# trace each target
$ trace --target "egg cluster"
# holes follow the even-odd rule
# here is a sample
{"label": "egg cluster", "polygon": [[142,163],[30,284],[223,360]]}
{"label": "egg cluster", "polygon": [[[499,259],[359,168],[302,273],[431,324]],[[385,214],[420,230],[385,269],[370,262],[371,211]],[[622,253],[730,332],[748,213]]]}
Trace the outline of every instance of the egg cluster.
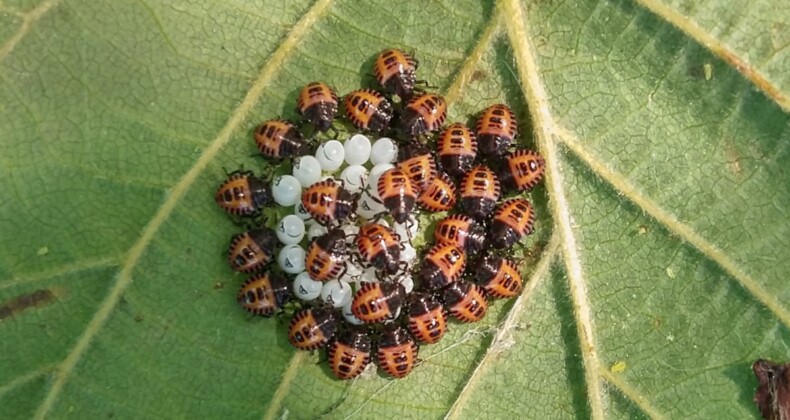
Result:
{"label": "egg cluster", "polygon": [[[293,312],[288,339],[300,351],[326,347],[331,371],[341,380],[358,376],[375,356],[381,369],[396,378],[407,376],[415,365],[420,343],[431,344],[441,340],[448,328],[448,313],[460,322],[477,322],[486,315],[489,298],[511,298],[522,290],[522,278],[517,265],[509,255],[513,245],[532,232],[535,215],[531,203],[517,194],[531,189],[543,178],[544,160],[535,151],[512,147],[518,133],[515,115],[505,104],[495,104],[485,109],[478,117],[474,131],[461,122],[444,126],[448,105],[441,96],[416,89],[417,61],[400,49],[386,49],[377,56],[373,70],[383,92],[362,88],[344,96],[344,118],[356,128],[346,133],[342,142],[334,125],[340,100],[327,83],[311,82],[300,91],[297,108],[304,121],[301,125],[282,119],[265,121],[253,133],[258,151],[282,169],[291,161],[291,173],[267,180],[247,170],[230,173],[215,194],[215,200],[229,215],[254,221],[248,231],[232,236],[227,258],[233,271],[252,274],[237,293],[238,304],[255,315],[270,316],[279,312]],[[446,213],[431,232],[421,232],[416,209]],[[434,238],[428,250],[421,253],[411,245],[417,235]],[[290,209],[278,220],[264,220],[261,216],[266,208]],[[309,141],[303,131],[311,132]]]}

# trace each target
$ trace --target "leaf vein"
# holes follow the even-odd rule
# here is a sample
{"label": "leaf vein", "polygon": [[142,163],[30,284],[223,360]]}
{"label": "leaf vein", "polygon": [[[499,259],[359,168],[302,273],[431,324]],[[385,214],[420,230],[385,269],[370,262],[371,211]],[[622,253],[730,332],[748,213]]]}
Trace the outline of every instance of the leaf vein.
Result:
{"label": "leaf vein", "polygon": [[737,53],[718,40],[710,33],[671,7],[658,0],[637,0],[638,3],[674,26],[698,42],[717,56],[729,64],[755,85],[784,110],[790,113],[790,96],[783,92],[759,70],[749,63],[743,58],[738,56]]}
{"label": "leaf vein", "polygon": [[25,385],[30,382],[50,373],[56,369],[57,365],[55,364],[50,364],[31,371],[15,378],[0,387],[0,399],[6,394],[13,391],[18,388]]}
{"label": "leaf vein", "polygon": [[133,245],[116,278],[115,283],[82,334],[77,340],[74,347],[60,364],[57,377],[35,414],[35,419],[43,419],[54,405],[66,382],[94,338],[104,325],[130,283],[136,266],[159,230],[200,174],[228,142],[233,134],[244,121],[250,111],[259,100],[265,88],[292,52],[297,43],[314,24],[317,19],[325,13],[332,0],[318,0],[294,26],[264,66],[242,101],[230,117],[228,121],[194,164],[172,189],[171,193],[157,211],[150,223],[146,226],[137,242]]}
{"label": "leaf vein", "polygon": [[119,265],[120,259],[115,256],[89,260],[76,263],[68,264],[49,270],[23,276],[14,277],[0,282],[0,290],[9,288],[24,284],[28,284],[42,281],[79,272],[111,267]]}
{"label": "leaf vein", "polygon": [[33,25],[45,15],[48,11],[57,6],[60,0],[46,0],[29,12],[21,15],[22,19],[22,23],[17,32],[0,47],[0,63],[2,63],[10,54],[18,44],[29,32]]}
{"label": "leaf vein", "polygon": [[495,356],[503,349],[502,345],[508,338],[512,332],[517,317],[526,306],[537,287],[549,274],[551,266],[556,257],[560,241],[559,234],[555,232],[552,236],[526,286],[499,327],[497,333],[482,358],[464,386],[453,404],[445,415],[444,419],[456,419],[460,417],[481,376],[490,365]]}
{"label": "leaf vein", "polygon": [[617,389],[620,393],[633,402],[633,404],[649,417],[653,419],[663,419],[667,417],[651,405],[647,399],[643,396],[634,388],[630,384],[623,380],[620,376],[612,374],[609,370],[602,368],[599,375],[604,378],[610,385]]}
{"label": "leaf vein", "polygon": [[777,299],[775,295],[764,289],[755,279],[738,267],[736,263],[723,251],[703,237],[687,224],[679,220],[673,215],[644,195],[622,175],[609,168],[581,144],[571,132],[562,129],[557,137],[565,146],[584,162],[591,170],[616,189],[618,193],[632,202],[664,226],[668,230],[696,248],[700,253],[716,263],[776,316],[786,327],[790,328],[790,314]]}
{"label": "leaf vein", "polygon": [[520,3],[516,0],[505,0],[498,4],[503,10],[503,16],[516,59],[523,92],[531,112],[538,144],[545,158],[546,164],[546,185],[550,198],[550,203],[557,230],[561,233],[564,259],[566,267],[583,362],[588,401],[593,419],[604,419],[604,397],[599,374],[599,361],[594,339],[593,317],[578,249],[571,219],[570,208],[563,186],[564,181],[562,171],[559,165],[560,158],[556,143],[559,129],[552,116],[547,93],[540,79],[540,73],[537,67],[534,48],[531,44]]}

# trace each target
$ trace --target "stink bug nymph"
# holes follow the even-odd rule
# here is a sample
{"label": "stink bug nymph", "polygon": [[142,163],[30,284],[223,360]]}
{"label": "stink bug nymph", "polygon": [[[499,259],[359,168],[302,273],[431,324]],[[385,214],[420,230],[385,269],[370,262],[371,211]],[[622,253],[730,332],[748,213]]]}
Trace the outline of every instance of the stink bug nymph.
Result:
{"label": "stink bug nymph", "polygon": [[337,228],[331,230],[327,233],[316,238],[312,241],[308,248],[305,259],[306,270],[311,279],[324,282],[336,279],[340,276],[346,266],[347,247],[345,233],[342,229]]}
{"label": "stink bug nymph", "polygon": [[379,84],[384,88],[386,92],[395,94],[402,98],[408,98],[412,95],[416,82],[416,72],[419,62],[410,55],[402,50],[391,48],[380,52],[375,61],[374,66],[374,75]]}
{"label": "stink bug nymph", "polygon": [[293,296],[289,282],[281,276],[268,272],[264,273],[258,274],[248,279],[241,287],[237,295],[237,301],[244,309],[253,314],[263,316],[270,316],[282,308],[290,299]]}
{"label": "stink bug nymph", "polygon": [[445,310],[439,301],[430,294],[416,292],[409,295],[409,302],[408,323],[411,334],[418,340],[425,343],[433,344],[439,341],[444,335],[447,329],[447,319]]}
{"label": "stink bug nymph", "polygon": [[406,293],[403,285],[399,284],[373,282],[361,282],[360,288],[353,297],[351,309],[355,317],[366,323],[375,323],[395,319],[399,314],[406,297]]}
{"label": "stink bug nymph", "polygon": [[259,271],[265,267],[273,260],[276,246],[279,242],[274,231],[267,228],[256,228],[249,231],[234,235],[231,239],[228,251],[228,261],[231,268],[235,271],[245,273],[249,273]]}
{"label": "stink bug nymph", "polygon": [[439,130],[446,119],[447,111],[447,104],[443,97],[435,94],[422,94],[411,99],[407,104],[403,112],[401,119],[401,126],[406,135],[411,138],[417,137],[427,133]]}
{"label": "stink bug nymph", "polygon": [[314,350],[324,346],[329,342],[334,335],[337,329],[337,320],[335,315],[327,309],[317,308],[306,308],[296,313],[291,320],[289,327],[289,340],[292,345],[298,349],[303,350]]}
{"label": "stink bug nymph", "polygon": [[255,143],[261,154],[265,157],[280,159],[302,156],[309,152],[309,146],[305,141],[302,135],[294,125],[289,121],[282,119],[276,119],[264,122],[255,129],[254,134]]}
{"label": "stink bug nymph", "polygon": [[255,177],[252,171],[245,171],[239,170],[229,174],[227,179],[219,186],[215,194],[215,201],[223,210],[232,215],[244,217],[256,217],[260,215],[263,208],[273,201],[272,193],[268,182],[261,178]]}
{"label": "stink bug nymph", "polygon": [[345,380],[353,379],[362,373],[370,362],[371,342],[368,334],[363,331],[355,330],[347,330],[339,335],[327,348],[327,352],[329,365],[333,373],[338,379]]}
{"label": "stink bug nymph", "polygon": [[386,329],[379,338],[378,343],[377,359],[380,367],[390,375],[396,378],[401,378],[407,376],[413,369],[417,361],[417,357],[419,348],[415,341],[405,329],[400,327]]}
{"label": "stink bug nymph", "polygon": [[476,124],[477,138],[479,143],[480,151],[485,155],[491,157],[501,156],[505,154],[508,148],[513,142],[518,132],[516,119],[512,110],[504,104],[495,104],[485,109],[480,116]]}
{"label": "stink bug nymph", "polygon": [[424,259],[423,264],[419,272],[419,276],[425,286],[430,289],[439,289],[458,280],[463,273],[466,266],[466,258],[463,251],[451,243],[443,243],[436,245],[429,250]]}
{"label": "stink bug nymph", "polygon": [[311,82],[301,90],[297,100],[297,111],[319,131],[324,132],[328,131],[331,127],[335,116],[338,110],[338,97],[333,89],[322,82]]}
{"label": "stink bug nymph", "polygon": [[344,189],[342,184],[331,179],[327,179],[316,183],[307,188],[302,194],[301,201],[302,205],[309,214],[317,221],[323,225],[327,225],[331,222],[344,220],[355,213],[359,196],[358,194],[353,194]]}
{"label": "stink bug nymph", "polygon": [[490,240],[492,245],[497,248],[506,248],[511,246],[520,240],[525,236],[531,234],[533,230],[535,215],[532,205],[528,200],[521,198],[513,198],[502,203],[495,212],[490,232]]}
{"label": "stink bug nymph", "polygon": [[347,118],[359,129],[366,130],[373,132],[380,132],[388,128],[394,112],[392,106],[383,95],[376,91],[369,89],[362,89],[353,91],[346,95],[344,103]]}
{"label": "stink bug nymph", "polygon": [[522,278],[515,263],[509,259],[491,255],[487,255],[478,263],[475,274],[475,281],[485,290],[487,294],[496,298],[507,298],[515,296],[521,291],[522,283]]}

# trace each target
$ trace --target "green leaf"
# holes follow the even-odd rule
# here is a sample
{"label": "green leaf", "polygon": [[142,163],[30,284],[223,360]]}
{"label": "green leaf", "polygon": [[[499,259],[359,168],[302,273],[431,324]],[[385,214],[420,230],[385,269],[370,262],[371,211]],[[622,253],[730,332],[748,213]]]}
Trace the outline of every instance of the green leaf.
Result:
{"label": "green leaf", "polygon": [[[481,2],[229,1],[185,2],[53,0],[0,2],[0,202],[0,418],[54,417],[345,418],[667,417],[757,417],[750,363],[759,358],[789,359],[790,277],[790,168],[788,11],[761,0],[739,10],[723,0],[661,2],[652,0]],[[373,372],[348,383],[332,379],[320,354],[294,352],[286,340],[284,319],[249,319],[233,300],[242,276],[230,274],[222,255],[228,237],[238,230],[216,207],[211,196],[225,168],[261,168],[248,133],[260,120],[280,115],[292,117],[296,89],[312,79],[327,80],[343,93],[369,82],[371,56],[388,45],[413,50],[422,63],[418,74],[447,95],[453,121],[468,121],[489,103],[504,101],[517,110],[524,145],[537,147],[547,159],[546,184],[530,194],[538,212],[538,232],[528,240],[523,266],[530,279],[522,296],[512,302],[498,302],[480,325],[454,325],[442,343],[421,348],[422,364],[404,380],[391,380]]]}

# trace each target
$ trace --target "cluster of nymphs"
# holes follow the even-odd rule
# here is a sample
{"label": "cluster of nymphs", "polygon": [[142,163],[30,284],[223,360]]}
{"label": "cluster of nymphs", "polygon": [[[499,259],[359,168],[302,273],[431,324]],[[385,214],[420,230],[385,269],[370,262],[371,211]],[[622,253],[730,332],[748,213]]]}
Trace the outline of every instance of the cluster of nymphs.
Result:
{"label": "cluster of nymphs", "polygon": [[[512,298],[522,290],[522,278],[510,248],[533,231],[534,208],[520,193],[532,189],[543,177],[544,159],[532,150],[512,148],[517,135],[517,120],[508,106],[496,103],[480,113],[474,131],[461,122],[444,126],[448,105],[442,96],[415,88],[417,61],[404,51],[387,48],[376,57],[374,72],[382,92],[372,89],[355,90],[344,96],[344,116],[360,133],[349,133],[342,144],[334,124],[340,100],[325,82],[309,83],[299,94],[297,108],[304,120],[300,125],[281,119],[265,121],[253,132],[258,150],[274,165],[291,165],[292,174],[265,180],[248,171],[233,172],[220,186],[214,199],[230,215],[251,218],[257,226],[233,236],[228,253],[229,264],[234,271],[253,274],[238,291],[238,304],[255,315],[270,316],[278,312],[294,312],[287,339],[300,351],[326,347],[331,370],[340,379],[352,379],[366,369],[373,355],[382,371],[399,378],[408,375],[416,364],[419,345],[439,342],[448,328],[448,313],[460,322],[479,322],[487,313],[489,298]],[[434,242],[419,258],[411,242],[419,230],[415,207],[431,212],[446,212],[433,231],[423,234]],[[276,205],[294,209],[271,229],[263,226],[260,216],[265,207]],[[308,141],[303,130],[311,133]]]}

